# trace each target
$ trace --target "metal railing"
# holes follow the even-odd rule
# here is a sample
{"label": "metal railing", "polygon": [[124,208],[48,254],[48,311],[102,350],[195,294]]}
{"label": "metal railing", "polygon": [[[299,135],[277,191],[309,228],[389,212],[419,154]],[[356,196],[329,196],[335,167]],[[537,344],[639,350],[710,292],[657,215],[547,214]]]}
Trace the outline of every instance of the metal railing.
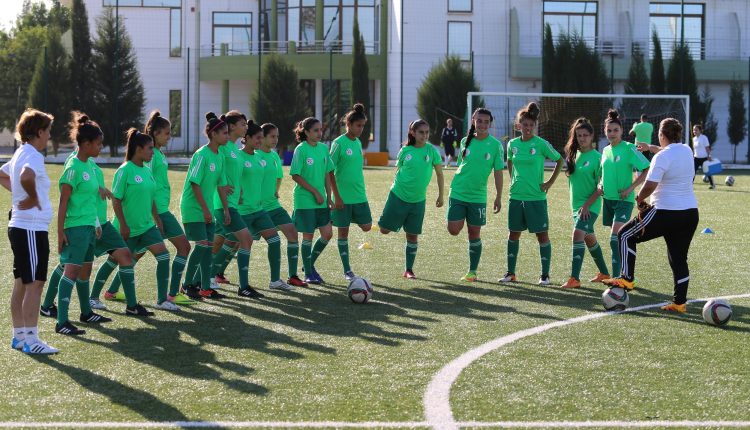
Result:
{"label": "metal railing", "polygon": [[[349,41],[333,40],[321,40],[317,41],[270,41],[243,43],[216,43],[201,46],[200,51],[201,57],[217,56],[224,55],[253,55],[277,53],[284,54],[294,53],[307,54],[326,54],[331,52],[339,54],[351,54],[353,50],[353,42]],[[371,55],[379,54],[379,46],[378,42],[365,42],[364,46],[366,54]]]}

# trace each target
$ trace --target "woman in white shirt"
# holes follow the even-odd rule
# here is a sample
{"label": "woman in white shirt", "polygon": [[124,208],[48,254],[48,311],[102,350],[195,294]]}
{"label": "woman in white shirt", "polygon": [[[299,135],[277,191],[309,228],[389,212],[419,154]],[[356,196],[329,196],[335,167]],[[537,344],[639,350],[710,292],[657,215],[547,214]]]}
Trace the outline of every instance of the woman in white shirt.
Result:
{"label": "woman in white shirt", "polygon": [[8,230],[8,235],[14,256],[13,273],[15,280],[11,300],[11,309],[13,328],[12,348],[21,350],[29,354],[53,354],[60,351],[38,339],[38,324],[40,300],[44,284],[46,280],[49,252],[48,229],[53,213],[49,197],[50,180],[46,172],[42,151],[46,149],[50,134],[53,116],[33,109],[27,109],[21,116],[16,128],[16,136],[22,143],[9,161],[0,168],[0,185],[12,192],[12,206]]}
{"label": "woman in white shirt", "polygon": [[[667,247],[669,262],[673,273],[674,285],[673,302],[660,308],[663,310],[684,313],[686,309],[688,283],[690,278],[687,260],[689,247],[698,224],[699,218],[697,203],[693,189],[694,171],[692,161],[693,155],[689,147],[681,143],[683,127],[675,118],[667,118],[661,122],[658,136],[661,149],[653,158],[647,178],[636,199],[640,211],[639,216],[627,223],[620,231],[618,237],[623,263],[620,277],[604,281],[605,284],[629,289],[633,288],[636,257],[636,244],[660,237],[664,237]],[[651,195],[652,206],[648,207],[645,201]]]}
{"label": "woman in white shirt", "polygon": [[[694,165],[694,171],[697,172],[698,168],[702,166],[704,162],[711,159],[711,148],[707,137],[703,134],[703,130],[702,126],[697,124],[693,126],[693,143]],[[710,189],[714,189],[715,187],[712,175],[706,175],[710,183]]]}

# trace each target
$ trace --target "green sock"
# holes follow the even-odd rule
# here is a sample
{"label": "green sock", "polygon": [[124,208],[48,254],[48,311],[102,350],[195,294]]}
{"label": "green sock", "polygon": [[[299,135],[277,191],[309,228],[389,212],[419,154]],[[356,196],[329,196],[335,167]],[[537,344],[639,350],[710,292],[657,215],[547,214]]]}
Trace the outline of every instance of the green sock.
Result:
{"label": "green sock", "polygon": [[[118,292],[121,285],[121,281],[119,275],[120,274],[115,274],[111,283],[107,291],[108,293],[115,294]],[[135,266],[136,262],[134,262],[133,266]]]}
{"label": "green sock", "polygon": [[287,248],[288,270],[288,275],[290,278],[297,275],[298,261],[299,250],[299,246],[298,242],[287,242]]}
{"label": "green sock", "polygon": [[588,248],[590,254],[594,260],[599,272],[604,274],[609,275],[608,267],[607,266],[600,246],[598,242],[592,247]]}
{"label": "green sock", "polygon": [[58,287],[58,310],[57,321],[58,325],[64,325],[68,320],[68,314],[72,291],[74,286],[75,282],[63,275],[60,280]]}
{"label": "green sock", "polygon": [[201,258],[199,267],[201,275],[201,290],[207,290],[211,289],[211,280],[215,274],[212,271],[212,255],[211,250],[209,245]]}
{"label": "green sock", "polygon": [[512,274],[516,274],[516,263],[519,251],[520,245],[520,241],[518,240],[515,241],[509,240],[507,242],[507,255],[508,271]]}
{"label": "green sock", "polygon": [[329,243],[320,236],[315,243],[312,250],[311,261],[311,266],[314,267],[316,261],[327,245]]}
{"label": "green sock", "polygon": [[405,270],[409,271],[413,271],[413,267],[416,257],[418,249],[418,242],[407,241],[405,248]]}
{"label": "green sock", "polygon": [[172,262],[170,283],[169,290],[169,295],[174,296],[178,294],[181,281],[184,269],[187,262],[187,256],[176,255]]}
{"label": "green sock", "polygon": [[612,253],[612,276],[620,276],[621,268],[621,259],[619,247],[619,242],[616,234],[610,235],[610,245]]}
{"label": "green sock", "polygon": [[245,249],[239,248],[237,255],[237,263],[239,274],[239,284],[242,289],[249,287],[248,275],[251,252],[249,249]]}
{"label": "green sock", "polygon": [[106,281],[117,266],[117,264],[113,259],[108,258],[99,268],[96,274],[90,296],[93,299],[98,299]]}
{"label": "green sock", "polygon": [[58,292],[58,286],[64,272],[64,268],[62,264],[58,264],[58,265],[53,272],[48,283],[47,290],[42,306],[43,307],[47,308],[53,305]]}
{"label": "green sock", "polygon": [[469,257],[470,263],[469,272],[476,272],[478,267],[482,252],[482,243],[481,239],[475,239],[469,241]]}
{"label": "green sock", "polygon": [[236,256],[239,248],[236,248],[232,246],[232,250],[228,256],[227,256],[218,273],[224,274],[228,266],[231,262]]}
{"label": "green sock", "polygon": [[187,268],[185,274],[185,283],[188,284],[195,285],[196,274],[200,266],[200,263],[203,257],[204,252],[211,251],[204,245],[196,243],[187,261]]}
{"label": "green sock", "polygon": [[127,306],[132,307],[137,304],[137,300],[135,287],[134,270],[134,265],[129,265],[127,266],[120,266],[118,273],[120,278],[122,282],[124,293],[126,297]]}
{"label": "green sock", "polygon": [[281,243],[278,235],[266,239],[268,246],[268,258],[270,270],[270,278],[271,282],[274,282],[280,280],[280,271],[281,251],[280,247]]}
{"label": "green sock", "polygon": [[76,286],[77,294],[79,299],[80,311],[82,315],[88,315],[92,313],[92,310],[89,303],[90,291],[90,285],[89,280],[77,279],[76,282]]}
{"label": "green sock", "polygon": [[551,242],[547,242],[539,245],[540,253],[540,257],[542,269],[542,276],[549,276],[549,270],[550,268],[552,251]]}
{"label": "green sock", "polygon": [[312,243],[311,241],[303,239],[301,245],[301,255],[303,264],[303,268],[305,272],[306,276],[310,276],[312,264],[311,263]]}
{"label": "green sock", "polygon": [[573,242],[572,251],[572,266],[571,277],[580,280],[580,274],[583,261],[585,254],[586,246],[584,241],[580,241],[578,242]]}
{"label": "green sock", "polygon": [[157,303],[161,303],[167,300],[167,292],[169,283],[170,267],[170,256],[169,252],[164,252],[154,256],[157,261],[157,268],[156,272],[157,282]]}
{"label": "green sock", "polygon": [[233,248],[224,244],[216,254],[212,254],[212,266],[211,275],[222,273],[225,267],[224,263],[229,256],[234,252]]}
{"label": "green sock", "polygon": [[347,239],[339,239],[337,243],[338,245],[338,249],[342,263],[344,272],[347,272],[351,271],[350,263],[349,258],[349,245]]}

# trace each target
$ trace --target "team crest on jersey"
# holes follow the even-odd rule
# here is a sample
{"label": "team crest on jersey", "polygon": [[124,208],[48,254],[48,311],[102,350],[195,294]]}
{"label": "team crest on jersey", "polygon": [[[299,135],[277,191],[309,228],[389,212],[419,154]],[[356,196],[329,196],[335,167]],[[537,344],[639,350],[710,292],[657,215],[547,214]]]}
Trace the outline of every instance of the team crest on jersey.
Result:
{"label": "team crest on jersey", "polygon": [[405,158],[405,161],[410,161],[412,159],[412,155],[411,154],[407,154]]}
{"label": "team crest on jersey", "polygon": [[531,148],[530,150],[530,154],[533,155],[537,154],[536,153],[536,149],[535,148]]}
{"label": "team crest on jersey", "polygon": [[466,153],[466,157],[468,157],[469,156],[471,152],[470,149],[467,148],[465,152]]}
{"label": "team crest on jersey", "polygon": [[590,164],[589,160],[588,162],[587,160],[583,165],[583,167],[588,167]]}
{"label": "team crest on jersey", "polygon": [[215,163],[210,163],[209,168],[210,171],[213,172],[216,170],[216,166]]}
{"label": "team crest on jersey", "polygon": [[246,168],[250,168],[252,167],[252,163],[249,161],[245,161],[244,165]]}
{"label": "team crest on jersey", "polygon": [[87,173],[89,172],[83,172],[82,177],[84,181],[89,181],[90,177],[91,176]]}
{"label": "team crest on jersey", "polygon": [[237,155],[233,150],[230,154],[231,158],[236,159],[237,157]]}
{"label": "team crest on jersey", "polygon": [[260,160],[260,164],[262,167],[266,167],[266,163],[267,164],[265,160]]}
{"label": "team crest on jersey", "polygon": [[134,178],[135,182],[140,184],[141,183],[143,182],[143,178],[139,175],[136,175]]}
{"label": "team crest on jersey", "polygon": [[615,162],[619,162],[621,158],[619,155],[615,157]]}
{"label": "team crest on jersey", "polygon": [[314,163],[314,159],[310,157],[309,156],[306,160],[307,165],[313,165]]}
{"label": "team crest on jersey", "polygon": [[485,158],[488,162],[490,159],[490,154],[488,153],[485,154]]}
{"label": "team crest on jersey", "polygon": [[424,157],[425,162],[428,162],[429,161],[429,157],[430,156],[426,155]]}
{"label": "team crest on jersey", "polygon": [[518,148],[517,147],[513,147],[511,150],[511,152],[515,155],[517,154],[518,150]]}
{"label": "team crest on jersey", "polygon": [[346,151],[346,154],[349,156],[353,155],[353,150],[350,148],[349,147]]}

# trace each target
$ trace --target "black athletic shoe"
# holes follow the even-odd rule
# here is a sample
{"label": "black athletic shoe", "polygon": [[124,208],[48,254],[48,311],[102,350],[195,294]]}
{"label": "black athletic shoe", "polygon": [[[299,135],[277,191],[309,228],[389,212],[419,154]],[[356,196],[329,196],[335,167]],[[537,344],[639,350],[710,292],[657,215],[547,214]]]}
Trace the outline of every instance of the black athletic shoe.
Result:
{"label": "black athletic shoe", "polygon": [[240,288],[237,293],[239,297],[256,298],[260,298],[265,297],[263,294],[249,286],[245,288]]}
{"label": "black athletic shoe", "polygon": [[217,290],[209,288],[210,289],[205,290],[201,290],[199,291],[199,295],[204,298],[217,299],[221,299],[226,297],[225,295],[218,292]]}
{"label": "black athletic shoe", "polygon": [[80,321],[84,323],[104,323],[111,322],[113,319],[98,314],[92,311],[90,314],[86,315],[80,314]]}
{"label": "black athletic shoe", "polygon": [[52,305],[46,308],[41,306],[40,311],[40,315],[43,316],[51,318],[57,318],[58,310],[55,304],[53,303]]}
{"label": "black athletic shoe", "polygon": [[68,335],[72,336],[81,335],[85,334],[85,330],[79,329],[72,324],[68,321],[62,325],[56,324],[55,331],[60,334]]}
{"label": "black athletic shoe", "polygon": [[187,285],[183,287],[183,293],[191,299],[200,301],[203,298],[200,293],[200,287],[195,286],[191,285]]}
{"label": "black athletic shoe", "polygon": [[133,316],[144,317],[153,316],[154,314],[153,312],[149,311],[143,306],[139,304],[134,305],[136,306],[130,307],[126,307],[126,312],[125,310],[126,315]]}

